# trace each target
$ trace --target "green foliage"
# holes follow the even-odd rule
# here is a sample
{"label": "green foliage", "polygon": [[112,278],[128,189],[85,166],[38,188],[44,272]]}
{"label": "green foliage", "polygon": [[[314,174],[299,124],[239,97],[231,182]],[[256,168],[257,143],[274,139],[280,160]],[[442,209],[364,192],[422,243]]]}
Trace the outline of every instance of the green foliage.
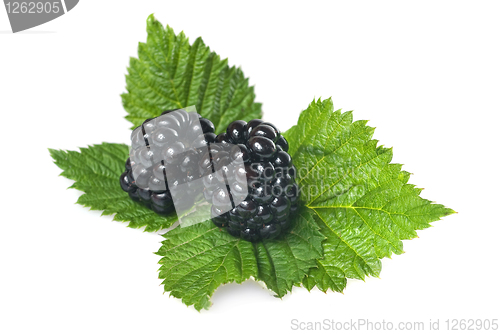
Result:
{"label": "green foliage", "polygon": [[[188,305],[193,305],[198,310],[209,307],[211,296],[218,286],[230,282],[240,283],[251,277],[263,281],[279,298],[301,283],[309,290],[316,286],[321,290],[343,291],[347,278],[363,279],[367,276],[378,276],[381,269],[381,258],[403,253],[402,240],[415,238],[418,230],[429,227],[431,223],[455,211],[421,198],[421,190],[408,183],[409,173],[401,170],[401,165],[391,163],[392,150],[378,145],[372,138],[373,128],[367,126],[365,121],[353,121],[351,112],[334,111],[332,101],[314,101],[302,112],[297,125],[284,134],[288,139],[294,163],[298,171],[297,180],[301,189],[301,208],[293,220],[293,227],[290,233],[277,240],[267,240],[253,244],[231,236],[208,221],[168,232],[158,255],[162,256],[160,273],[165,289]],[[120,188],[118,180],[129,151],[126,145],[104,143],[84,148],[80,152],[50,150],[55,162],[63,171],[62,175],[76,181],[72,187],[85,192],[77,202],[96,210],[103,210],[105,214],[116,214],[114,220],[130,221],[130,227],[144,227],[148,232],[170,227],[177,220],[175,213],[165,219],[130,199]]]}
{"label": "green foliage", "polygon": [[139,126],[145,119],[159,116],[164,110],[181,108],[194,105],[202,116],[211,120],[216,127],[216,132],[224,131],[229,123],[237,119],[249,120],[262,117],[261,104],[253,102],[255,98],[254,89],[249,84],[240,68],[229,67],[227,59],[222,60],[204,44],[203,40],[199,38],[191,45],[183,32],[177,35],[168,25],[165,29],[151,14],[147,21],[147,43],[139,43],[138,52],[138,58],[131,58],[126,77],[127,92],[122,95],[123,106],[129,114],[125,118],[133,123],[133,127]]}
{"label": "green foliage", "polygon": [[252,276],[257,276],[257,263],[252,243],[233,237],[227,233],[219,230],[211,221],[201,223],[182,228],[178,227],[165,234],[165,238],[157,254],[162,256],[159,276],[163,281],[165,291],[170,291],[170,295],[181,299],[187,305],[193,305],[198,310],[204,308],[208,309],[211,304],[209,298],[220,284],[231,282],[241,283]]}
{"label": "green foliage", "polygon": [[381,258],[403,253],[402,240],[416,238],[416,231],[429,227],[430,223],[455,212],[441,205],[433,203],[420,197],[421,190],[408,183],[410,173],[401,170],[401,164],[390,164],[392,157],[392,149],[377,146],[377,141],[372,139],[374,129],[365,125],[366,121],[353,121],[351,112],[334,111],[331,99],[314,101],[301,114],[297,125],[284,134],[289,140],[290,150],[294,163],[298,170],[298,182],[302,192],[301,197],[305,205],[316,213],[315,217],[321,231],[327,238],[323,244],[325,257],[317,260],[317,267],[311,269],[308,276],[304,278],[303,285],[310,290],[315,285],[322,291],[329,289],[340,292],[345,288],[346,278],[363,279],[367,276],[378,276],[381,269]]}
{"label": "green foliage", "polygon": [[76,202],[93,210],[103,210],[103,215],[114,215],[113,221],[129,222],[129,227],[136,228],[145,227],[145,231],[151,232],[167,228],[177,221],[175,213],[163,218],[142,205],[131,200],[127,194],[120,187],[119,178],[124,170],[124,165],[129,153],[128,145],[104,143],[99,145],[95,145],[80,149],[80,152],[48,149],[56,165],[64,171],[60,174],[76,182],[71,187],[84,192]]}
{"label": "green foliage", "polygon": [[187,305],[193,305],[197,310],[210,307],[209,298],[219,285],[231,282],[241,283],[251,277],[262,281],[280,297],[284,296],[295,284],[299,284],[309,269],[316,266],[315,259],[321,257],[322,251],[321,243],[324,237],[319,231],[310,210],[304,207],[294,219],[292,229],[289,234],[277,240],[267,240],[253,244],[244,240],[230,236],[226,231],[218,228],[210,221],[196,224],[183,228],[176,228],[164,235],[165,240],[157,254],[162,256],[159,276],[163,281],[165,291],[170,291],[170,295],[181,299]]}
{"label": "green foliage", "polygon": [[321,243],[326,238],[318,231],[318,227],[313,218],[314,213],[309,209],[305,207],[301,207],[299,212],[293,219],[293,229],[287,234],[281,238],[276,240],[265,240],[255,244],[256,254],[258,263],[259,271],[258,279],[264,281],[269,289],[275,292],[278,297],[282,297],[296,285],[301,282],[310,269],[316,267],[315,260],[321,257],[323,253]]}
{"label": "green foliage", "polygon": [[[297,124],[284,134],[290,145],[289,152],[298,171],[297,181],[301,190],[301,207],[292,221],[292,231],[278,239],[251,243],[231,236],[208,221],[168,231],[157,254],[161,256],[159,274],[166,292],[199,310],[210,307],[210,298],[219,285],[231,282],[241,283],[250,278],[262,281],[280,298],[294,287],[302,285],[309,290],[316,286],[322,291],[343,291],[348,278],[363,279],[368,276],[379,276],[382,258],[403,253],[402,240],[416,238],[416,232],[454,211],[420,197],[421,190],[408,183],[410,174],[401,170],[401,165],[391,163],[393,150],[379,145],[372,138],[374,129],[366,125],[367,121],[353,121],[351,112],[334,111],[331,99],[314,101],[301,114]],[[220,133],[235,119],[248,120],[261,117],[261,104],[254,102],[255,93],[239,68],[231,67],[198,39],[191,45],[183,33],[176,35],[170,27],[165,28],[151,15],[147,21],[148,42],[139,44],[138,58],[131,58],[126,78],[127,92],[122,95],[123,104],[128,113],[127,119],[138,127],[145,119],[158,116],[162,111],[195,105],[201,116],[211,119]],[[129,153],[127,145],[104,143],[75,151],[49,150],[63,176],[76,181],[71,187],[83,191],[78,203],[107,215],[115,215],[113,220],[130,222],[128,226],[153,231],[171,227],[177,220],[176,213],[164,218],[131,199],[120,187],[119,178]],[[196,216],[191,216],[192,222],[197,222]]]}

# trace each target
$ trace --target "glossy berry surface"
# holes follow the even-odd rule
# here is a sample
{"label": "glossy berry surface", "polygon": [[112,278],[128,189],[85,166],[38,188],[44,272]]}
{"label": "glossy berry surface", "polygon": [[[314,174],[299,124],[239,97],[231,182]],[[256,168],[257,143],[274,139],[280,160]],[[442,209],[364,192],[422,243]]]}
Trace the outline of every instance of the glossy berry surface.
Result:
{"label": "glossy berry surface", "polygon": [[[225,145],[229,144],[233,146],[229,155],[222,158],[215,154],[201,162],[200,169],[206,170],[211,166],[222,164],[239,158],[244,162],[244,166],[228,173],[232,180],[228,184],[230,192],[225,189],[211,189],[212,179],[217,176],[207,177],[204,181],[205,188],[204,192],[205,196],[212,204],[212,221],[218,228],[225,228],[229,234],[251,242],[256,242],[263,239],[271,239],[278,238],[290,230],[292,223],[292,219],[297,213],[299,199],[300,195],[299,188],[295,180],[296,172],[291,156],[287,153],[288,149],[288,143],[274,124],[255,119],[247,123],[241,120],[235,121],[229,125],[226,131],[218,135],[215,141]],[[233,202],[241,193],[248,193],[236,206]],[[228,211],[222,209],[223,205],[226,209],[230,204],[234,205]],[[245,185],[247,192],[243,192]]]}
{"label": "glossy berry surface", "polygon": [[[175,210],[171,194],[176,191],[176,185],[184,183],[194,179],[203,177],[199,167],[199,162],[202,158],[197,150],[216,141],[215,128],[212,122],[193,112],[188,113],[183,110],[165,110],[160,117],[146,120],[141,126],[133,130],[131,137],[132,148],[129,157],[126,161],[124,171],[120,177],[119,182],[122,189],[128,194],[131,199],[144,205],[160,215],[166,215],[171,213]],[[174,175],[178,179],[170,188],[164,180],[170,175]],[[201,195],[203,188],[189,190]]]}

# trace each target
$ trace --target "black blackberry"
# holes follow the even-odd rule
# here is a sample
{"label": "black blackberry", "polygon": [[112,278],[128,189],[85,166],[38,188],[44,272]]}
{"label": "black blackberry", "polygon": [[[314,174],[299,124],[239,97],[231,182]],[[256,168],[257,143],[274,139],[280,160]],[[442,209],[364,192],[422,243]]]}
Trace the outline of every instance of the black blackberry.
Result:
{"label": "black blackberry", "polygon": [[[298,186],[295,181],[296,170],[292,163],[292,157],[287,153],[289,144],[274,125],[256,119],[247,123],[240,120],[232,122],[228,127],[226,132],[219,134],[214,141],[220,145],[234,145],[231,149],[228,157],[221,158],[217,153],[201,162],[200,169],[208,170],[212,164],[223,159],[235,159],[240,156],[244,163],[244,168],[239,168],[233,171],[228,171],[227,180],[228,189],[217,188],[213,189],[212,175],[205,176],[205,196],[212,204],[212,221],[217,227],[225,228],[232,235],[252,242],[264,239],[273,239],[283,234],[290,228],[291,218],[296,211],[300,194]],[[235,199],[242,193],[247,194],[244,198],[240,198],[239,204],[234,206]],[[229,201],[233,205],[229,211],[220,208],[223,206],[227,208]]]}
{"label": "black blackberry", "polygon": [[[159,117],[147,120],[140,126],[133,130],[131,137],[132,143],[130,155],[125,164],[125,170],[120,178],[120,184],[123,190],[127,192],[132,200],[142,203],[157,213],[164,215],[174,211],[174,205],[171,192],[175,192],[177,187],[193,179],[202,177],[198,169],[200,152],[196,149],[204,147],[209,143],[214,142],[216,138],[214,125],[208,119],[202,118],[199,114],[180,110],[167,110]],[[203,189],[189,189],[192,203],[197,194],[202,195]],[[171,182],[167,183],[168,176],[172,176]],[[188,201],[186,205],[193,204]]]}

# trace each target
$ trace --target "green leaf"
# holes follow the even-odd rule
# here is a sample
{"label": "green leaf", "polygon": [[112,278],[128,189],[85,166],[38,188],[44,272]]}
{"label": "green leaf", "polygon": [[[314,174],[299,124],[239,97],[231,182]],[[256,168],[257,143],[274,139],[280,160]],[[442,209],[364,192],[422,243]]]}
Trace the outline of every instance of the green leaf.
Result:
{"label": "green leaf", "polygon": [[270,240],[264,240],[255,244],[256,254],[258,263],[259,273],[258,279],[264,281],[269,289],[275,292],[278,297],[283,297],[293,286],[301,282],[304,277],[308,272],[310,268],[316,267],[316,260],[323,255],[322,242],[325,238],[319,231],[319,229],[313,217],[314,212],[306,207],[302,207],[293,219],[293,227],[291,231],[280,239]]}
{"label": "green leaf", "polygon": [[224,131],[229,123],[237,119],[248,120],[262,117],[261,104],[254,102],[255,97],[254,88],[248,82],[240,68],[229,67],[227,59],[221,60],[219,56],[205,45],[201,38],[197,38],[192,46],[183,32],[177,35],[168,25],[165,29],[151,14],[147,21],[147,31],[148,35],[146,43],[139,43],[138,52],[138,58],[131,58],[126,77],[126,85],[127,93],[122,94],[123,105],[128,113],[126,119],[133,123],[134,127],[139,126],[145,119],[159,116],[163,110],[180,108],[195,105],[198,113],[212,121],[216,127],[216,132]]}
{"label": "green leaf", "polygon": [[145,231],[155,231],[167,228],[177,221],[177,215],[174,213],[166,217],[159,216],[151,210],[131,200],[127,194],[120,187],[119,178],[124,170],[124,165],[129,153],[129,146],[122,144],[115,144],[105,143],[85,148],[81,148],[80,152],[49,149],[51,155],[56,165],[64,171],[60,174],[76,182],[71,187],[85,192],[76,202],[93,210],[103,210],[103,215],[114,215],[113,221],[129,222],[129,227],[137,228],[145,227]]}
{"label": "green leaf", "polygon": [[157,254],[162,256],[159,276],[163,281],[165,291],[170,291],[170,295],[181,299],[187,305],[193,305],[197,310],[206,309],[211,305],[210,297],[219,285],[231,282],[241,283],[252,276],[257,277],[257,264],[252,243],[231,236],[226,232],[219,229],[209,221],[182,228],[178,227],[164,234],[165,239]]}
{"label": "green leaf", "polygon": [[[170,295],[181,299],[187,305],[193,305],[198,310],[210,307],[210,298],[218,286],[231,282],[241,283],[248,278],[253,277],[266,283],[267,287],[275,292],[277,296],[281,297],[291,290],[292,286],[301,282],[304,276],[308,273],[309,269],[316,266],[315,260],[323,255],[321,243],[324,238],[314,220],[312,210],[303,208],[293,221],[293,227],[289,234],[278,240],[268,240],[252,244],[241,239],[230,236],[226,231],[215,227],[211,221],[196,224],[181,228],[175,228],[164,235],[165,240],[157,254],[162,256],[159,276],[163,281],[165,291],[170,291]],[[186,219],[196,221],[196,214]]]}
{"label": "green leaf", "polygon": [[368,127],[365,121],[353,121],[351,112],[334,111],[331,99],[314,101],[301,114],[297,125],[284,134],[289,140],[290,152],[298,172],[297,180],[302,191],[301,199],[307,207],[316,213],[315,217],[321,231],[327,238],[323,243],[325,257],[317,260],[317,267],[310,270],[308,276],[304,278],[302,283],[309,290],[316,286],[323,291],[328,290],[341,291],[345,288],[346,278],[363,279],[367,276],[378,276],[381,269],[381,258],[403,253],[402,240],[411,239],[417,236],[416,231],[429,227],[430,223],[455,212],[450,209],[419,197],[421,190],[408,183],[410,173],[401,170],[401,165],[390,163],[392,159],[392,149],[377,145],[377,141],[372,139],[374,128]]}

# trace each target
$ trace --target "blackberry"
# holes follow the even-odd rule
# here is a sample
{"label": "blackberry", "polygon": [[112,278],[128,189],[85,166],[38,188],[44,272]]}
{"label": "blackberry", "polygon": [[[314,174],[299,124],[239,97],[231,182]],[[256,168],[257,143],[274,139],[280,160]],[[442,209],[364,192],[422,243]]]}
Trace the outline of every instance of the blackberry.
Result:
{"label": "blackberry", "polygon": [[[276,238],[283,234],[290,228],[291,218],[297,210],[300,193],[299,188],[295,180],[296,170],[288,153],[288,143],[273,124],[256,119],[247,123],[240,120],[232,122],[225,132],[216,136],[215,142],[223,146],[233,145],[228,156],[221,156],[219,152],[206,157],[201,161],[200,170],[208,170],[212,164],[223,163],[240,157],[244,164],[244,168],[239,168],[233,171],[227,170],[227,189],[212,188],[214,175],[206,175],[204,181],[204,195],[212,204],[211,214],[213,223],[220,228],[225,228],[229,234],[252,242],[264,239],[271,239]],[[235,198],[244,193],[248,194],[244,198],[240,198],[235,207]],[[228,212],[225,208],[230,204],[234,204]]]}
{"label": "blackberry", "polygon": [[[159,117],[147,120],[140,126],[133,130],[131,137],[132,145],[130,156],[125,163],[125,169],[120,178],[120,184],[122,189],[127,192],[132,200],[139,202],[161,215],[165,215],[174,211],[174,203],[171,195],[177,188],[193,179],[201,178],[201,173],[198,169],[200,154],[199,149],[216,140],[215,127],[210,120],[202,118],[199,114],[180,110],[167,110]],[[198,192],[201,196],[204,188],[199,189],[190,189],[190,194],[194,199]],[[167,183],[168,176],[173,177],[171,182]],[[186,205],[193,204],[188,201]]]}

